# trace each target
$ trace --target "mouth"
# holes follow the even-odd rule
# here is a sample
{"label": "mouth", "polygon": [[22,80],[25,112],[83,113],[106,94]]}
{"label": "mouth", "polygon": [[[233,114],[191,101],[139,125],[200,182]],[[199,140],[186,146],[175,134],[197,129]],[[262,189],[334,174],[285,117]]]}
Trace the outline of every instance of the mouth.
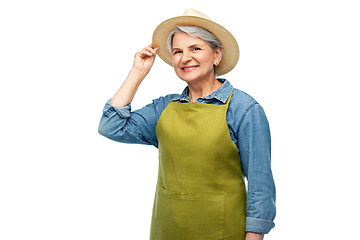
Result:
{"label": "mouth", "polygon": [[181,71],[188,72],[189,72],[194,70],[199,66],[188,66],[180,68],[183,70]]}

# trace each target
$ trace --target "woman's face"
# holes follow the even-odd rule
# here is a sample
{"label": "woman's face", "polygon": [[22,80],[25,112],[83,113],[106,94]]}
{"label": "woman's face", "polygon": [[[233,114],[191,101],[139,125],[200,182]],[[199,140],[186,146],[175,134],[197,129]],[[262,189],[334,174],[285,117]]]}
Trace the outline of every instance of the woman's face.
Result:
{"label": "woman's face", "polygon": [[203,40],[197,37],[191,36],[183,32],[179,32],[174,35],[173,42],[172,56],[173,66],[175,71],[178,77],[188,83],[191,83],[200,80],[208,80],[214,78],[214,67],[213,67],[216,63],[220,63],[222,52],[221,48],[214,50]]}

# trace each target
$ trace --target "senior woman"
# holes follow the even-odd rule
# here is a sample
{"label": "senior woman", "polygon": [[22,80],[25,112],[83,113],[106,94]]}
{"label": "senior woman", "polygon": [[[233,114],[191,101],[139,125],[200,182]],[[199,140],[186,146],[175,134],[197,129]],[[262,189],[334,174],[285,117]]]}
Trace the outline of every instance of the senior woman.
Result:
{"label": "senior woman", "polygon": [[[132,69],[124,82],[113,98],[106,103],[100,123],[99,132],[104,136],[119,142],[153,145],[159,149],[159,171],[153,210],[150,236],[151,240],[196,240],[207,239],[242,240],[261,239],[274,227],[275,209],[275,187],[270,164],[270,134],[268,122],[262,107],[252,97],[241,91],[232,87],[229,81],[215,77],[226,73],[235,67],[239,56],[238,45],[231,33],[205,15],[193,9],[187,9],[183,16],[168,19],[159,25],[153,35],[153,43],[136,54]],[[156,54],[173,67],[177,76],[188,84],[182,94],[170,94],[156,99],[151,103],[139,110],[131,111],[130,105],[139,86],[152,67]],[[248,182],[247,191],[244,182],[245,176]]]}

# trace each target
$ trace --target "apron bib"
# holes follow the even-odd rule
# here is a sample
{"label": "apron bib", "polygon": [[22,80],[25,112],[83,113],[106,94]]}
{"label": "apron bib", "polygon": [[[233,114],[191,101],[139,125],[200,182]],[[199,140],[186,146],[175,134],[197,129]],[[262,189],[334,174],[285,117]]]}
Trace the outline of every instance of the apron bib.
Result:
{"label": "apron bib", "polygon": [[246,199],[246,190],[244,182],[244,175],[236,146],[231,139],[226,119],[226,114],[231,98],[231,94],[225,104],[217,105],[198,103],[188,103],[170,102],[161,115],[156,127],[156,133],[159,145],[159,168],[157,185],[154,203],[151,227],[150,240],[241,240],[245,239]]}

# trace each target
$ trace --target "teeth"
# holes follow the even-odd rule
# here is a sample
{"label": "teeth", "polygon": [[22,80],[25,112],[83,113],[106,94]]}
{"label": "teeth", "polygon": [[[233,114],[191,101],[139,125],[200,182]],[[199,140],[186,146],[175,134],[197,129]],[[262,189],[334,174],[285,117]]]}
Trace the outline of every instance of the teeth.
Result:
{"label": "teeth", "polygon": [[182,69],[186,70],[190,70],[195,68],[197,67],[186,67]]}

